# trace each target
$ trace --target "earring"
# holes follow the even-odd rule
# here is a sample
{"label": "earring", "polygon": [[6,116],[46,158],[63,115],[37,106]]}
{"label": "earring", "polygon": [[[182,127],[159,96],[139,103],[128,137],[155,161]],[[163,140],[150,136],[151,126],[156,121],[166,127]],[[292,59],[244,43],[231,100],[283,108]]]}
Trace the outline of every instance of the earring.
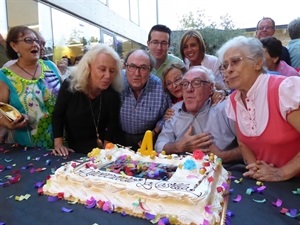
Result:
{"label": "earring", "polygon": [[18,51],[17,54],[18,58],[20,58],[22,56]]}

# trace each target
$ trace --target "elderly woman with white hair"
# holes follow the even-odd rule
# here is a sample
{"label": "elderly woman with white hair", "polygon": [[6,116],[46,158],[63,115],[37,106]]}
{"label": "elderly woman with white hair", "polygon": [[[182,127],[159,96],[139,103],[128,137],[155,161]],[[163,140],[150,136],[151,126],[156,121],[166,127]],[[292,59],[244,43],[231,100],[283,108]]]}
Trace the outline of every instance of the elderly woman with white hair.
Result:
{"label": "elderly woman with white hair", "polygon": [[264,49],[259,39],[240,36],[230,40],[221,47],[218,52],[219,57],[222,62],[221,69],[225,82],[229,88],[235,90],[230,96],[227,107],[227,115],[236,122],[238,140],[246,166],[247,171],[243,176],[248,176],[261,181],[280,181],[287,180],[295,176],[300,176],[300,86],[300,77],[293,76],[289,77],[266,74],[266,70],[263,66],[264,62]]}
{"label": "elderly woman with white hair", "polygon": [[[86,153],[97,147],[102,148],[108,142],[113,142],[119,130],[119,116],[120,104],[119,93],[122,89],[121,62],[117,53],[110,47],[104,44],[98,44],[90,49],[83,57],[80,61],[78,65],[74,67],[69,77],[63,83],[58,95],[57,101],[54,109],[53,116],[54,148],[53,153],[57,155],[65,156],[72,152]],[[66,137],[66,145],[63,138]]]}

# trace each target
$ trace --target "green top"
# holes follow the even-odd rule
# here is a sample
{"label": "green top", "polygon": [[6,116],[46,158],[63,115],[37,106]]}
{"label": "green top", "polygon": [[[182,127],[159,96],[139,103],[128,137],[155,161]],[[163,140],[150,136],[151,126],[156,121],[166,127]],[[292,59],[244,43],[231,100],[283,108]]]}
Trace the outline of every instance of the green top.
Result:
{"label": "green top", "polygon": [[162,80],[162,76],[163,72],[166,68],[171,66],[171,64],[180,64],[184,65],[183,61],[179,58],[171,54],[167,54],[166,60],[165,61],[157,70],[154,68],[153,67],[152,73],[158,77]]}

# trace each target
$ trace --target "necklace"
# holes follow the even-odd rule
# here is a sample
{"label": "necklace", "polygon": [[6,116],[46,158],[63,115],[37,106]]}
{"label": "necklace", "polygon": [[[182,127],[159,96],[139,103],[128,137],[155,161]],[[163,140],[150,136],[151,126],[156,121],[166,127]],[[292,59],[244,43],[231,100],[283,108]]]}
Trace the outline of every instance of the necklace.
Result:
{"label": "necklace", "polygon": [[39,66],[39,63],[37,64],[34,74],[29,73],[29,72],[19,65],[17,61],[16,64],[22,71],[23,71],[32,77],[32,81],[33,80],[37,79],[35,77],[37,70]]}
{"label": "necklace", "polygon": [[88,98],[91,111],[93,119],[94,127],[95,125],[96,137],[97,147],[101,149],[102,147],[103,149],[103,144],[99,136],[98,128],[100,117],[101,111],[102,95],[101,95],[99,99],[99,111],[97,119],[97,122],[96,120],[92,106],[91,100],[92,99]]}

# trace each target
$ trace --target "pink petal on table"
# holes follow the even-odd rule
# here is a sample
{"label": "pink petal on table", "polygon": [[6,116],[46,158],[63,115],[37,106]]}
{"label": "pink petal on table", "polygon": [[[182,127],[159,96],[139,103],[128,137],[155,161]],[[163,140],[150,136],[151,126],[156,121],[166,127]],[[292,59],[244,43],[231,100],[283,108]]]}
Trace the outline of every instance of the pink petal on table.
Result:
{"label": "pink petal on table", "polygon": [[264,186],[261,186],[256,189],[258,193],[262,192],[265,188],[266,190],[266,186],[262,185]]}
{"label": "pink petal on table", "polygon": [[235,202],[240,202],[242,198],[242,196],[240,195],[236,195],[238,196],[234,199],[232,200]]}
{"label": "pink petal on table", "polygon": [[273,205],[277,207],[280,207],[282,204],[282,200],[281,199],[277,199],[277,201],[276,202],[272,202]]}
{"label": "pink petal on table", "polygon": [[280,213],[284,214],[288,212],[288,209],[286,208],[282,208],[280,211]]}

